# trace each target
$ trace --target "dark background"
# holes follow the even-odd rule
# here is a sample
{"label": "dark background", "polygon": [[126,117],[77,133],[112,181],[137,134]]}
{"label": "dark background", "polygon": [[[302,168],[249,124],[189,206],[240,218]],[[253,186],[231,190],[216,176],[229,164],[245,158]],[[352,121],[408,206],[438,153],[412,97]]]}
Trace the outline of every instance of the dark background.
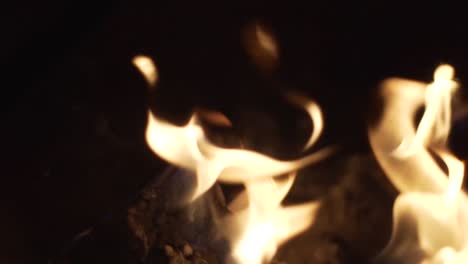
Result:
{"label": "dark background", "polygon": [[[396,1],[373,1],[369,3],[352,1],[321,1],[304,4],[288,1],[273,3],[269,1],[89,1],[23,0],[0,5],[0,45],[2,130],[2,166],[0,189],[0,263],[41,263],[53,255],[74,235],[124,207],[145,184],[160,173],[164,165],[147,147],[143,138],[148,105],[171,121],[181,124],[186,120],[193,106],[199,105],[223,111],[237,124],[253,124],[249,135],[260,140],[258,150],[284,158],[294,149],[286,144],[291,137],[305,139],[309,128],[299,121],[297,111],[287,105],[281,97],[285,90],[298,90],[316,99],[324,110],[326,130],[321,144],[336,143],[351,152],[368,152],[365,126],[374,92],[379,82],[386,77],[397,76],[429,81],[436,66],[443,61],[452,64],[462,84],[468,80],[466,8],[443,0],[437,3],[407,3]],[[271,28],[278,40],[281,53],[279,67],[270,75],[261,73],[250,61],[241,43],[241,29],[258,20]],[[143,79],[131,64],[131,58],[138,54],[147,54],[154,58],[159,68],[161,81],[157,92],[150,96]],[[255,118],[249,119],[245,112],[254,111],[273,120],[269,126],[255,126]],[[461,125],[456,127],[458,137],[463,138],[465,128]],[[462,140],[453,145],[462,153]]]}

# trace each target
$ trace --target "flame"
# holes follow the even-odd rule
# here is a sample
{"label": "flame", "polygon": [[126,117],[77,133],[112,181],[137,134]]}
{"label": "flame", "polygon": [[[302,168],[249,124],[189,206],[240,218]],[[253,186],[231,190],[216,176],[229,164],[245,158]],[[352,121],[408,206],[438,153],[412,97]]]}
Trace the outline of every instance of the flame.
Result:
{"label": "flame", "polygon": [[301,107],[306,110],[310,118],[313,125],[313,130],[307,142],[304,147],[304,150],[306,150],[312,146],[318,139],[323,129],[323,117],[320,108],[316,102],[309,100],[304,97],[293,93],[288,94],[288,99],[293,103]]}
{"label": "flame", "polygon": [[[468,259],[468,198],[461,188],[464,174],[464,164],[448,151],[446,144],[450,130],[451,114],[451,99],[459,84],[454,79],[454,68],[449,65],[441,65],[434,71],[434,81],[429,84],[396,78],[385,81],[381,88],[384,104],[383,116],[377,125],[369,128],[369,139],[373,151],[378,161],[390,180],[401,193],[396,200],[394,206],[394,225],[392,238],[380,258],[391,258],[394,263],[465,263]],[[425,105],[425,111],[416,129],[413,122],[417,109]],[[433,156],[438,156],[449,170],[446,172],[440,168]]]}
{"label": "flame", "polygon": [[[285,207],[281,206],[281,202],[288,192],[295,178],[295,174],[291,174],[285,182],[281,184],[277,183],[271,178],[264,180],[246,183],[246,191],[249,201],[248,208],[234,214],[231,218],[237,218],[237,223],[231,220],[231,225],[241,225],[243,229],[240,236],[234,236],[233,247],[233,257],[238,263],[255,264],[263,263],[272,259],[278,247],[292,237],[306,230],[313,222],[316,211],[321,203],[317,202],[312,202],[296,206],[291,206]],[[242,193],[241,197],[246,197]]]}
{"label": "flame", "polygon": [[238,263],[254,264],[258,264],[270,261],[276,252],[278,247],[289,239],[289,238],[301,233],[309,227],[312,223],[319,204],[318,202],[309,203],[297,206],[292,206],[285,208],[281,207],[269,213],[257,214],[252,208],[244,218],[242,222],[245,227],[241,237],[234,241],[233,251],[232,255]]}
{"label": "flame", "polygon": [[[193,114],[189,122],[184,126],[176,126],[159,118],[149,111],[146,138],[148,144],[155,154],[170,163],[195,172],[197,184],[190,201],[196,199],[214,185],[216,181],[245,184],[246,189],[228,206],[231,212],[221,223],[223,230],[232,243],[232,256],[238,263],[258,264],[271,259],[279,246],[290,238],[300,233],[312,224],[316,210],[320,203],[312,202],[300,205],[283,207],[281,203],[289,191],[294,181],[296,171],[306,166],[322,160],[333,152],[333,148],[325,148],[296,160],[286,161],[281,161],[259,153],[242,149],[229,149],[220,147],[213,144],[207,139],[198,119],[207,118],[214,122],[227,126],[232,126],[231,122],[222,114],[213,112],[207,115],[206,110],[197,109]],[[323,128],[322,114],[318,105],[314,102],[298,95],[289,95],[291,102],[303,108],[309,115],[314,128],[303,150],[308,149],[316,142]],[[152,60],[147,57],[139,57],[135,64],[145,77],[151,86],[154,82],[153,76],[157,76],[157,69]],[[268,39],[257,29],[259,40],[266,50]],[[278,176],[288,175],[285,180]]]}
{"label": "flame", "polygon": [[255,31],[257,40],[260,47],[267,52],[272,56],[277,57],[278,55],[278,50],[276,42],[272,36],[268,33],[265,30],[261,25],[257,24],[253,27],[255,27]]}
{"label": "flame", "polygon": [[270,72],[277,66],[279,58],[279,51],[278,44],[274,36],[271,31],[267,30],[266,26],[258,22],[250,24],[245,28],[244,32],[244,36],[243,40],[245,49],[250,58],[255,65],[261,70],[265,72]]}
{"label": "flame", "polygon": [[[394,151],[394,155],[404,158],[414,154],[418,148],[423,148],[428,142],[429,139],[433,142],[439,140],[445,145],[450,129],[450,120],[451,112],[450,105],[451,95],[454,89],[458,87],[457,83],[452,80],[454,72],[454,69],[448,65],[441,65],[435,70],[434,77],[434,82],[428,85],[425,92],[425,100],[426,110],[419,124],[415,135],[409,135],[403,139],[402,144]],[[432,136],[431,134],[432,129],[434,134]]]}
{"label": "flame", "polygon": [[134,57],[132,61],[135,67],[137,67],[143,75],[150,86],[154,86],[157,82],[158,78],[158,73],[155,65],[152,60],[152,59],[147,56],[141,55],[139,55]]}

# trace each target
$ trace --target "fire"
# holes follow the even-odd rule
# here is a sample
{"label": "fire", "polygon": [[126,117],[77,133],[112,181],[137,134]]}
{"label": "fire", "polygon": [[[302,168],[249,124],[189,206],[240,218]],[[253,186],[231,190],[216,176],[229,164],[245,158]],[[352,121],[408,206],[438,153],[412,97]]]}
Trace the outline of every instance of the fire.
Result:
{"label": "fire", "polygon": [[278,49],[276,43],[273,39],[273,37],[269,34],[258,24],[256,24],[255,27],[255,31],[257,39],[258,42],[261,47],[262,50],[264,50],[273,56],[277,57],[278,51]]}
{"label": "fire", "polygon": [[[459,84],[454,79],[454,69],[449,65],[441,65],[435,70],[433,83],[428,84],[402,79],[390,79],[384,82],[381,88],[384,104],[383,115],[378,125],[369,128],[369,138],[373,152],[389,179],[401,193],[394,204],[394,228],[391,240],[380,257],[395,263],[466,263],[468,255],[468,197],[461,190],[464,173],[464,164],[449,152],[446,143],[450,131],[451,113],[451,99]],[[413,122],[417,109],[424,106],[425,111],[416,129]],[[447,168],[447,173],[440,167],[433,156],[434,154],[439,157]]]}
{"label": "fire", "polygon": [[295,174],[290,174],[284,182],[278,182],[271,178],[263,180],[246,183],[246,193],[242,193],[239,197],[247,197],[248,201],[248,205],[245,209],[238,211],[233,215],[228,217],[226,226],[236,226],[227,232],[237,232],[237,230],[244,230],[239,234],[234,233],[229,235],[233,238],[233,256],[236,262],[252,264],[261,263],[271,260],[275,253],[279,245],[285,242],[291,237],[303,232],[313,221],[315,213],[319,206],[319,202],[312,202],[301,205],[285,207],[281,206],[281,202],[288,192],[295,178]]}
{"label": "fire", "polygon": [[156,83],[158,79],[158,73],[155,66],[153,62],[149,57],[143,55],[139,55],[134,57],[132,63],[133,61],[134,66],[138,68],[143,75],[150,86],[154,86]]}
{"label": "fire", "polygon": [[[381,94],[384,100],[382,116],[378,124],[369,128],[368,132],[371,148],[377,160],[391,182],[401,192],[394,204],[394,226],[391,240],[379,258],[385,262],[414,264],[466,263],[468,256],[468,197],[462,190],[464,163],[451,154],[447,146],[447,139],[450,132],[451,114],[451,98],[460,85],[454,80],[454,68],[449,65],[440,65],[434,72],[434,81],[428,84],[410,80],[395,78],[384,81],[381,87]],[[223,114],[205,109],[195,109],[189,122],[183,126],[176,126],[156,116],[149,110],[146,138],[148,144],[155,154],[170,163],[194,172],[198,184],[188,202],[192,202],[210,189],[217,181],[244,185],[245,189],[228,205],[229,213],[221,219],[216,219],[219,226],[231,243],[231,258],[237,263],[258,264],[270,261],[274,256],[279,246],[306,229],[313,223],[320,201],[293,206],[283,206],[282,202],[290,190],[299,169],[322,160],[333,152],[333,148],[325,148],[296,160],[282,161],[256,152],[243,149],[230,149],[217,146],[208,140],[201,124],[200,119],[211,120],[214,124],[230,127],[234,125]],[[303,150],[308,150],[318,140],[323,128],[323,118],[318,104],[302,96],[291,94],[287,98],[308,113],[314,128]],[[262,68],[263,62],[257,56],[263,51],[265,57],[276,58],[278,53],[273,37],[257,24],[254,29],[257,43],[249,44],[250,51],[257,64]],[[155,87],[159,78],[155,64],[149,57],[137,56],[133,61],[151,87]],[[414,124],[417,112],[423,106],[425,110],[418,124]],[[447,169],[442,168],[436,158],[440,160]]]}
{"label": "fire", "polygon": [[258,69],[263,71],[267,73],[271,73],[277,65],[279,60],[279,48],[274,36],[268,28],[264,25],[260,23],[254,23],[246,26],[243,32],[243,43],[246,51],[252,61],[257,67]]}
{"label": "fire", "polygon": [[[218,113],[213,115],[205,111],[194,111],[191,120],[184,126],[176,126],[165,121],[149,112],[146,133],[146,140],[151,149],[160,157],[170,163],[195,172],[197,185],[189,202],[194,200],[211,188],[216,181],[245,184],[246,189],[229,206],[231,213],[223,219],[219,221],[221,228],[232,243],[232,257],[237,263],[259,264],[270,260],[274,255],[279,245],[303,231],[312,224],[319,201],[300,205],[283,207],[281,203],[289,191],[294,181],[296,171],[308,165],[318,162],[332,153],[333,148],[326,148],[296,160],[288,161],[281,161],[256,152],[242,149],[229,149],[216,146],[207,139],[199,120],[203,116],[210,116],[223,124],[232,125],[230,121]],[[319,106],[314,102],[298,95],[289,95],[291,102],[301,107],[308,113],[314,126],[314,130],[311,134],[304,148],[309,149],[319,137],[323,126],[322,116]],[[149,57],[139,57],[134,60],[135,66],[141,71],[150,85],[155,86],[158,75],[156,67]],[[286,180],[279,177],[287,174]]]}

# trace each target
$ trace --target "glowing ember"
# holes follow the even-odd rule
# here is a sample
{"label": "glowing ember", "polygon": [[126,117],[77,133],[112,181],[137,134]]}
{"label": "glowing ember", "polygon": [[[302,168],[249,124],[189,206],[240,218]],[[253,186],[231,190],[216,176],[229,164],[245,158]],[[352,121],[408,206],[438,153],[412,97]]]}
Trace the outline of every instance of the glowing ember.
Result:
{"label": "glowing ember", "polygon": [[[388,177],[401,193],[394,204],[394,228],[392,238],[382,255],[382,259],[390,259],[390,263],[466,263],[468,251],[468,203],[467,196],[460,191],[464,173],[464,164],[447,151],[446,143],[450,128],[451,116],[450,105],[451,97],[458,85],[453,79],[454,71],[450,65],[441,65],[435,70],[433,83],[426,85],[422,83],[400,79],[391,79],[383,83],[382,92],[385,101],[382,119],[378,125],[369,129],[369,139],[375,155]],[[425,112],[416,130],[413,122],[416,112],[420,106],[425,106]],[[439,157],[448,168],[447,174],[440,168],[430,151]]]}
{"label": "glowing ember", "polygon": [[[327,148],[293,161],[280,161],[259,153],[247,150],[222,148],[214,145],[208,141],[198,120],[202,115],[206,116],[206,112],[195,111],[191,119],[185,126],[179,127],[160,119],[149,112],[146,139],[151,149],[162,158],[173,164],[196,172],[197,186],[191,198],[191,202],[208,190],[218,180],[223,182],[240,183],[245,184],[246,190],[237,197],[230,206],[231,214],[220,222],[221,228],[232,243],[233,249],[232,256],[236,261],[241,263],[258,264],[271,259],[274,255],[279,245],[303,231],[313,222],[315,210],[318,208],[319,202],[287,207],[280,206],[282,201],[289,191],[295,178],[295,171],[320,160],[332,153],[332,149]],[[316,103],[298,95],[292,95],[288,98],[294,103],[304,108],[310,116],[314,128],[305,147],[306,150],[317,140],[323,127],[322,116],[320,109]],[[150,84],[152,84],[152,76],[157,76],[156,67],[149,58],[140,57],[139,62],[144,60],[145,64],[135,63]],[[211,113],[207,118],[228,126],[233,125],[221,114]],[[286,180],[280,180],[278,176],[289,174]]]}

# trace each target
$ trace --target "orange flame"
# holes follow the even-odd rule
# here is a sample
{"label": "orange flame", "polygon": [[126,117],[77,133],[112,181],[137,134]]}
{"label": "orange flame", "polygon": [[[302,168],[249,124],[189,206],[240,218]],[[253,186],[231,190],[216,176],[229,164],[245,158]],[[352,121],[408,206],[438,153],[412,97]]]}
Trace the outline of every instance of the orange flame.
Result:
{"label": "orange flame", "polygon": [[152,86],[156,85],[158,78],[158,73],[154,63],[153,63],[152,59],[146,56],[142,55],[139,55],[134,57],[132,61],[135,67],[137,67],[143,75],[150,86]]}
{"label": "orange flame", "polygon": [[261,70],[266,72],[270,72],[277,66],[279,58],[279,50],[277,42],[273,34],[263,25],[259,23],[255,23],[247,26],[244,31],[244,46],[247,53],[254,64]]}
{"label": "orange flame", "polygon": [[[391,257],[397,263],[466,263],[468,251],[468,202],[466,194],[461,191],[465,165],[447,150],[446,142],[450,131],[451,113],[450,105],[452,95],[459,85],[453,80],[454,70],[450,65],[441,65],[435,70],[433,82],[427,85],[419,82],[400,79],[390,79],[384,82],[381,88],[384,101],[383,117],[377,126],[369,128],[369,139],[375,156],[389,178],[401,193],[395,202],[394,209],[394,227],[391,240],[381,256]],[[425,105],[425,111],[417,129],[413,124],[416,110]],[[430,151],[436,154],[448,168],[447,174],[442,170],[433,157]],[[409,226],[414,232],[416,237],[412,237],[407,231]]]}
{"label": "orange flame", "polygon": [[[313,221],[315,211],[319,205],[319,201],[296,206],[282,207],[281,203],[289,191],[295,178],[295,172],[300,169],[324,158],[332,153],[333,148],[326,148],[296,160],[288,161],[281,161],[253,151],[222,148],[211,143],[205,136],[203,129],[198,121],[200,113],[195,111],[187,125],[181,127],[173,125],[155,116],[149,111],[146,133],[147,142],[154,153],[170,163],[196,172],[197,182],[191,201],[203,194],[218,180],[223,182],[240,183],[244,184],[246,188],[229,206],[231,213],[225,220],[222,228],[233,244],[232,256],[240,263],[258,264],[271,259],[274,255],[278,246],[306,229]],[[304,150],[310,148],[318,138],[323,127],[322,115],[319,106],[314,102],[298,95],[292,95],[288,98],[294,103],[304,108],[310,116],[314,129],[305,145]],[[150,84],[153,84],[153,76],[157,76],[156,67],[152,61],[148,64],[148,58],[139,58],[146,63],[135,63]],[[231,122],[218,115],[212,117],[217,122],[231,126]],[[280,181],[277,176],[289,174],[286,180]]]}

